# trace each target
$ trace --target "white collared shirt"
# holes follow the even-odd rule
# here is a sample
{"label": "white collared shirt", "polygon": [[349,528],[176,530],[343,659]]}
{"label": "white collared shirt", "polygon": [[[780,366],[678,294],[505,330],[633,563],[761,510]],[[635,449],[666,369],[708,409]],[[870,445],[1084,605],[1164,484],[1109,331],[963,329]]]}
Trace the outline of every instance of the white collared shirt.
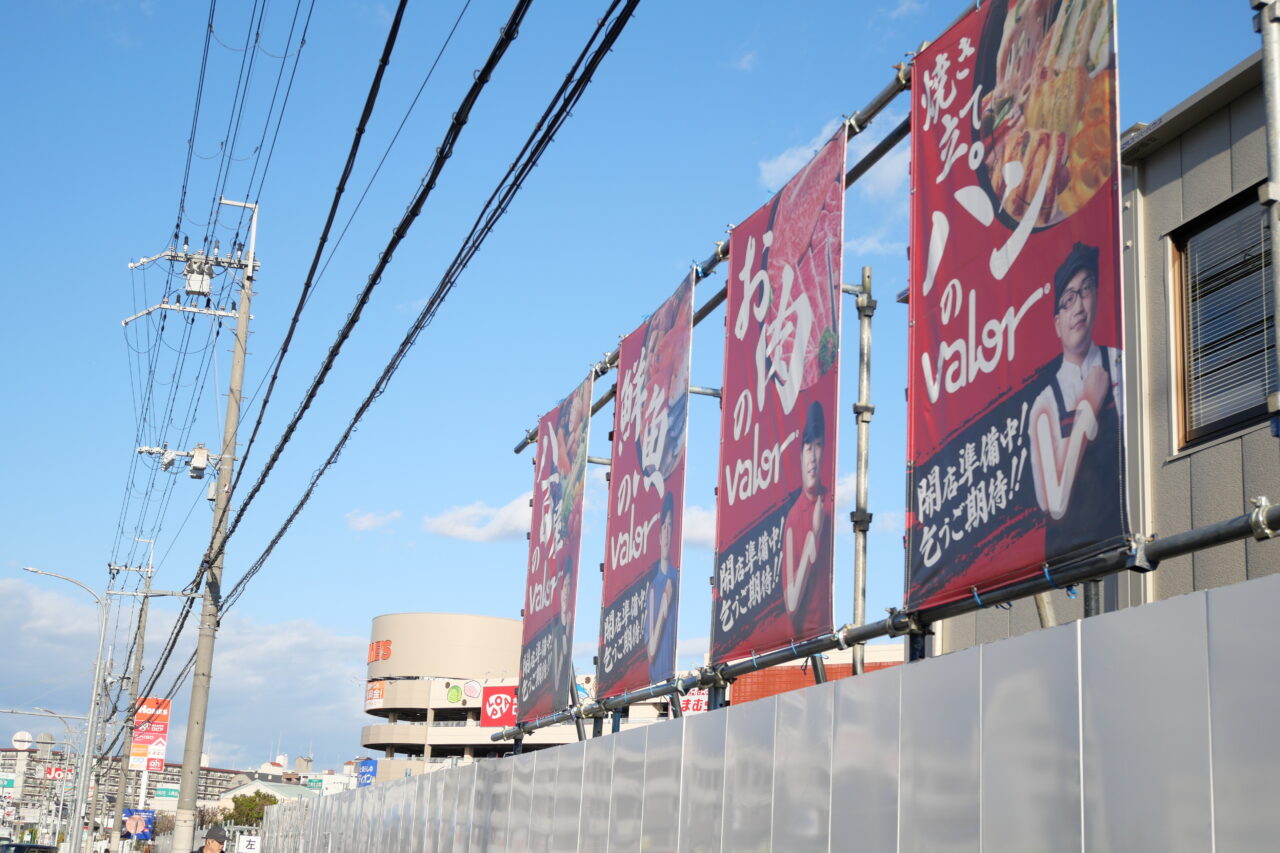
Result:
{"label": "white collared shirt", "polygon": [[[1103,359],[1102,348],[1094,343],[1082,363],[1078,365],[1070,362],[1064,357],[1057,374],[1057,378],[1067,412],[1074,411],[1083,393],[1084,380],[1090,370],[1095,367],[1103,367]],[[1108,347],[1109,371],[1117,413],[1123,422],[1124,391],[1123,380],[1123,352],[1115,347]],[[1052,393],[1048,388],[1044,393]]]}

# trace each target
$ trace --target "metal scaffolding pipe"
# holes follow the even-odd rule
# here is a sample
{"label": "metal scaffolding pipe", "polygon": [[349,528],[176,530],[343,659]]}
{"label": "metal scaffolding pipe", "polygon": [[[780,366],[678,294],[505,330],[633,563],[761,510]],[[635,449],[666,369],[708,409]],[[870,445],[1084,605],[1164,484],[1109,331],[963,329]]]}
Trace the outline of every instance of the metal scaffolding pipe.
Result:
{"label": "metal scaffolding pipe", "polygon": [[835,631],[773,651],[734,662],[704,666],[680,678],[564,710],[491,734],[492,742],[523,737],[538,729],[577,718],[603,716],[635,703],[669,695],[686,693],[693,688],[719,686],[747,673],[885,637],[909,636],[919,639],[934,622],[1127,570],[1150,571],[1162,561],[1220,544],[1252,537],[1260,541],[1275,537],[1280,531],[1280,505],[1273,505],[1264,497],[1256,498],[1253,512],[1157,540],[1138,540],[1135,545],[1115,548],[1047,571],[1042,575],[973,596],[915,612],[891,611],[886,619],[863,626],[848,624]]}
{"label": "metal scaffolding pipe", "polygon": [[[865,624],[868,537],[872,516],[868,509],[869,463],[869,427],[874,411],[870,396],[872,337],[872,319],[877,304],[872,294],[872,269],[864,265],[856,303],[859,316],[859,348],[858,399],[853,408],[857,420],[856,445],[856,459],[855,508],[850,516],[854,530],[854,590],[853,625],[858,626]],[[853,670],[856,675],[864,672],[864,647],[860,644],[853,647]]]}

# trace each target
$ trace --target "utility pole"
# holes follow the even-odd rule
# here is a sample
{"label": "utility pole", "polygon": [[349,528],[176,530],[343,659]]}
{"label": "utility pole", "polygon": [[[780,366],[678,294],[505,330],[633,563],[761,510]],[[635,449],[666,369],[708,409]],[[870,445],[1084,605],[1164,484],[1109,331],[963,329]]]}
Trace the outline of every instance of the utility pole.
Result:
{"label": "utility pole", "polygon": [[[232,366],[215,495],[211,549],[205,558],[205,584],[184,749],[172,850],[181,853],[192,849],[195,835],[197,792],[207,713],[216,630],[220,615],[224,541],[228,530],[227,519],[236,447],[253,283],[256,271],[255,248],[258,210],[256,204],[221,199],[219,203],[249,209],[251,213],[248,252],[243,262],[230,257],[220,258],[216,255],[199,260],[228,268],[242,269],[242,286],[236,314],[236,327]],[[189,269],[194,257],[184,257]]]}
{"label": "utility pole", "polygon": [[[123,746],[118,771],[118,778],[112,835],[112,848],[123,853],[121,830],[123,823],[123,809],[125,805],[135,720],[139,701],[138,692],[141,675],[146,625],[152,576],[154,571],[154,540],[134,539],[149,545],[148,561],[145,567],[108,566],[113,572],[121,570],[141,572],[144,578],[143,595],[140,603],[138,624],[135,635],[130,686],[130,703],[124,722]],[[141,793],[145,797],[146,781],[145,763],[140,780]]]}

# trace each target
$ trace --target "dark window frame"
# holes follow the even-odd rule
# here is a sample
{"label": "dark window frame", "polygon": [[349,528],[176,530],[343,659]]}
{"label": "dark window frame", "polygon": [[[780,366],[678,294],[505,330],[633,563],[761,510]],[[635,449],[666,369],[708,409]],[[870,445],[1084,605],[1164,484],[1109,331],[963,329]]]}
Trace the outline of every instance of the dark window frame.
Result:
{"label": "dark window frame", "polygon": [[[1267,391],[1252,405],[1198,425],[1193,423],[1195,407],[1193,398],[1195,360],[1192,350],[1194,337],[1192,328],[1190,283],[1188,267],[1188,245],[1196,237],[1246,210],[1257,209],[1265,226],[1268,212],[1258,199],[1260,183],[1236,195],[1186,223],[1170,234],[1174,258],[1174,324],[1177,342],[1176,379],[1179,407],[1179,445],[1184,448],[1200,444],[1266,421],[1268,417]],[[1271,283],[1275,272],[1268,242],[1264,239],[1261,254],[1264,300],[1272,295]],[[1274,334],[1264,309],[1263,321],[1264,353],[1270,353],[1268,365],[1274,370]],[[1277,390],[1274,375],[1269,391]],[[1269,320],[1274,323],[1275,310],[1273,305]]]}

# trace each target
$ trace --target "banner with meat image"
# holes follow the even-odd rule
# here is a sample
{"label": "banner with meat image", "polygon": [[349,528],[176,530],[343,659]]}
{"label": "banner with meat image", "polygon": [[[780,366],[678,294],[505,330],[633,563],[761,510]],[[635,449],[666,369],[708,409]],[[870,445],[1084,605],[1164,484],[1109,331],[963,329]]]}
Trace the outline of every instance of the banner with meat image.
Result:
{"label": "banner with meat image", "polygon": [[844,192],[845,133],[843,127],[779,193],[732,232],[727,289],[727,332],[721,418],[711,650],[712,660],[722,661],[771,650],[832,629],[832,566]]}

